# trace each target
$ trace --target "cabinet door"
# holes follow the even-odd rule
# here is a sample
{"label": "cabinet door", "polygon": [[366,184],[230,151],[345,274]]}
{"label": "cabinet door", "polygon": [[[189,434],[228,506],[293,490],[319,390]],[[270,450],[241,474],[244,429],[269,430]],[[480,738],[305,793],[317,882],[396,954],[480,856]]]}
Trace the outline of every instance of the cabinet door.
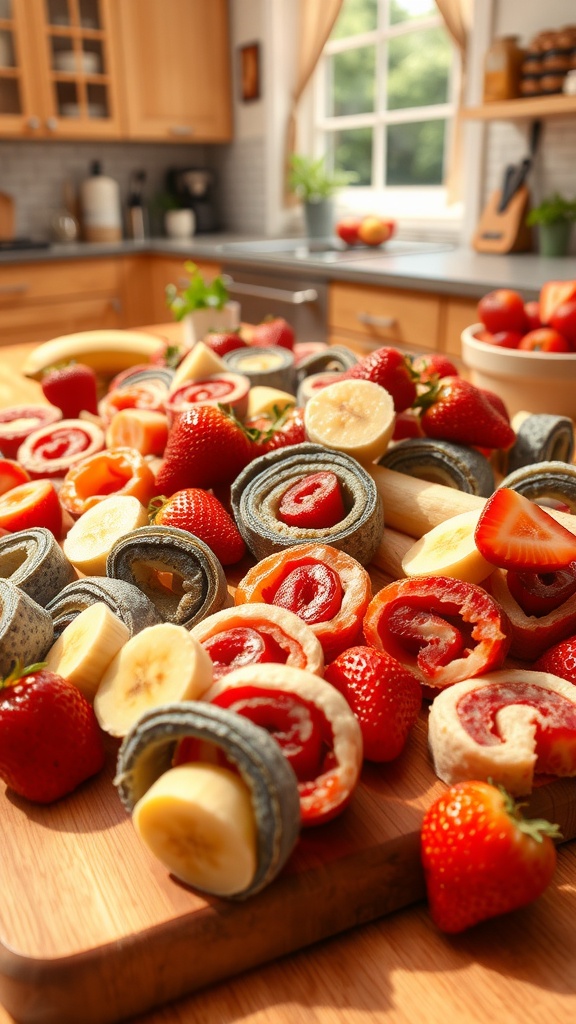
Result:
{"label": "cabinet door", "polygon": [[222,142],[231,140],[230,60],[227,4],[224,0],[115,0],[119,27],[118,35],[122,42],[122,80],[129,138],[191,142]]}
{"label": "cabinet door", "polygon": [[359,350],[368,352],[384,345],[400,346],[415,351],[437,349],[439,338],[440,303],[437,297],[431,294],[391,288],[385,288],[339,282],[331,285],[329,291],[329,324],[331,337],[339,335],[342,340],[347,337],[360,343]]}
{"label": "cabinet door", "polygon": [[112,138],[120,136],[120,116],[115,75],[117,63],[115,58],[113,34],[111,30],[111,0],[26,0],[34,5],[37,53],[36,72],[45,106],[43,123],[44,135],[56,138]]}
{"label": "cabinet door", "polygon": [[31,22],[32,7],[25,8],[23,0],[5,0],[0,7],[0,136],[22,136],[32,138],[42,133],[44,118],[44,107],[38,80],[34,73],[36,61],[33,26]]}

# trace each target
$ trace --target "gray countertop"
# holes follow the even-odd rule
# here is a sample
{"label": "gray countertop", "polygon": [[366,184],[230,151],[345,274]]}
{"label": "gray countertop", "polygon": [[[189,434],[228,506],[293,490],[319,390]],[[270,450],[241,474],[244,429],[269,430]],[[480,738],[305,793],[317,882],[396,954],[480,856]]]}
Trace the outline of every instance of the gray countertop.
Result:
{"label": "gray countertop", "polygon": [[383,248],[365,253],[365,257],[351,250],[349,259],[341,252],[336,262],[329,262],[313,253],[299,259],[291,253],[258,251],[238,252],[238,243],[256,241],[235,235],[200,235],[186,241],[174,241],[166,238],[150,239],[143,242],[128,241],[106,244],[85,243],[55,244],[47,248],[0,252],[0,266],[57,260],[152,253],[185,259],[214,260],[229,269],[236,267],[281,275],[296,273],[300,279],[346,281],[386,287],[394,287],[476,298],[495,288],[507,287],[520,291],[525,299],[536,298],[543,283],[549,280],[565,280],[576,278],[576,257],[550,259],[533,254],[497,255],[478,254],[468,247],[453,247],[439,243],[437,249],[397,255]]}

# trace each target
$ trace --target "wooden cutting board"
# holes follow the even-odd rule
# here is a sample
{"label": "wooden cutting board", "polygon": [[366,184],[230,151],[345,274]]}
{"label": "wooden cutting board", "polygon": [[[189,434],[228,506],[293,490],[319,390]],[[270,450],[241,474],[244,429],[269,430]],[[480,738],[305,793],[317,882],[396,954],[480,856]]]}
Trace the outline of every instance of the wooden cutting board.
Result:
{"label": "wooden cutting board", "polygon": [[[33,806],[0,788],[2,884],[0,906],[0,1001],[18,1021],[41,1024],[103,1024],[149,1010],[172,999],[423,899],[424,884],[419,855],[419,830],[424,811],[445,786],[434,776],[427,748],[427,713],[424,709],[401,758],[388,766],[364,766],[360,785],[349,808],[333,822],[304,832],[286,868],[275,882],[251,900],[241,903],[201,897],[173,879],[143,847],[118,799],[113,783],[118,742],[108,738],[106,770],[71,796],[50,807]],[[529,812],[559,822],[565,840],[576,837],[576,781],[570,779],[537,788],[531,798]],[[14,372],[10,380],[11,403],[29,400],[28,384]],[[370,571],[375,591],[388,580],[380,570]],[[229,580],[233,586],[248,566],[239,566]]]}

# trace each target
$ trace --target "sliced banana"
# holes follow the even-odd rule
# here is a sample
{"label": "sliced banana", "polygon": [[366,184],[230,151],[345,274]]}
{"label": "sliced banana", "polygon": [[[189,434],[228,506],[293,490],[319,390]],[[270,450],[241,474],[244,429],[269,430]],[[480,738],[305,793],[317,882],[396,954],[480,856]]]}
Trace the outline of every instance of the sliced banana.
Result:
{"label": "sliced banana", "polygon": [[96,602],[77,615],[64,630],[50,649],[45,659],[47,669],[62,676],[77,687],[91,703],[107,668],[120,649],[130,638],[130,630],[109,608],[104,602]]}
{"label": "sliced banana", "polygon": [[180,880],[193,887],[220,896],[231,896],[249,887],[255,877],[257,866],[257,828],[248,787],[241,777],[230,769],[210,764],[195,763],[178,766],[161,775],[135,806],[132,820],[138,834],[150,851]]}
{"label": "sliced banana", "polygon": [[[300,801],[296,776],[275,739],[264,729],[232,711],[199,701],[187,701],[156,708],[144,714],[135,724],[120,746],[115,782],[122,804],[131,813],[159,778],[172,771],[174,754],[179,741],[188,736],[214,745],[222,751],[246,787],[252,805],[257,845],[256,867],[252,878],[246,883],[249,871],[244,869],[241,877],[235,864],[230,862],[229,851],[223,852],[228,868],[220,873],[219,892],[242,900],[261,890],[276,877],[292,853],[300,833]],[[246,813],[230,790],[219,790],[213,784],[215,777],[210,763],[206,789],[214,812],[221,819],[224,811],[225,823],[218,825],[217,837],[212,823],[204,815],[204,836],[212,854],[224,842],[242,846],[242,858],[246,861],[250,848],[246,836]],[[173,788],[170,781],[162,792],[158,806],[161,828],[170,834],[172,814],[166,809],[165,794]],[[244,832],[239,845],[229,818],[231,809],[244,821]],[[182,818],[176,828],[179,843],[182,833]],[[193,884],[200,889],[201,879],[196,875]]]}
{"label": "sliced banana", "polygon": [[307,440],[350,455],[365,464],[373,462],[384,454],[392,437],[395,419],[393,398],[386,389],[370,381],[353,379],[334,382],[320,390],[306,403],[304,417]]}
{"label": "sliced banana", "polygon": [[407,577],[422,575],[441,575],[476,584],[487,578],[494,571],[494,566],[483,558],[476,546],[474,539],[475,529],[482,509],[463,512],[448,519],[426,533],[408,549],[402,559],[402,570]]}
{"label": "sliced banana", "polygon": [[118,652],[104,673],[94,699],[94,709],[101,728],[112,736],[123,737],[143,713],[164,703],[199,699],[211,685],[213,676],[211,659],[200,643],[185,627],[170,623],[161,623],[142,630],[131,638]]}
{"label": "sliced banana", "polygon": [[76,569],[84,575],[99,576],[106,576],[106,559],[116,541],[132,531],[149,523],[147,510],[135,496],[117,495],[109,497],[84,513],[71,528],[62,544],[65,555]]}
{"label": "sliced banana", "polygon": [[176,369],[169,390],[170,394],[174,394],[182,384],[199,379],[203,379],[207,376],[229,370],[224,361],[203,342],[199,340],[184,358]]}

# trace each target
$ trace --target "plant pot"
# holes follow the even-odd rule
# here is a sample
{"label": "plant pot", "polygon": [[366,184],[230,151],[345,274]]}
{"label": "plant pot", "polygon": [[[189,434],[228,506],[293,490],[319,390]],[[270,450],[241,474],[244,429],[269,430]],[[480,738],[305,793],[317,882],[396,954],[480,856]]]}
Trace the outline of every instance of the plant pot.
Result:
{"label": "plant pot", "polygon": [[186,209],[175,209],[166,211],[164,218],[164,224],[167,236],[174,239],[187,239],[193,237],[195,230],[195,216],[193,210],[185,208]]}
{"label": "plant pot", "polygon": [[240,304],[236,301],[229,301],[223,309],[201,308],[183,318],[184,342],[186,347],[191,347],[204,338],[210,330],[234,330],[240,326]]}
{"label": "plant pot", "polygon": [[329,238],[333,235],[334,214],[333,203],[331,199],[328,199],[317,202],[306,202],[304,208],[307,237],[312,238]]}
{"label": "plant pot", "polygon": [[538,230],[539,236],[539,254],[546,257],[562,257],[567,255],[569,247],[572,229],[572,223],[565,221],[561,221],[553,224],[540,225]]}

